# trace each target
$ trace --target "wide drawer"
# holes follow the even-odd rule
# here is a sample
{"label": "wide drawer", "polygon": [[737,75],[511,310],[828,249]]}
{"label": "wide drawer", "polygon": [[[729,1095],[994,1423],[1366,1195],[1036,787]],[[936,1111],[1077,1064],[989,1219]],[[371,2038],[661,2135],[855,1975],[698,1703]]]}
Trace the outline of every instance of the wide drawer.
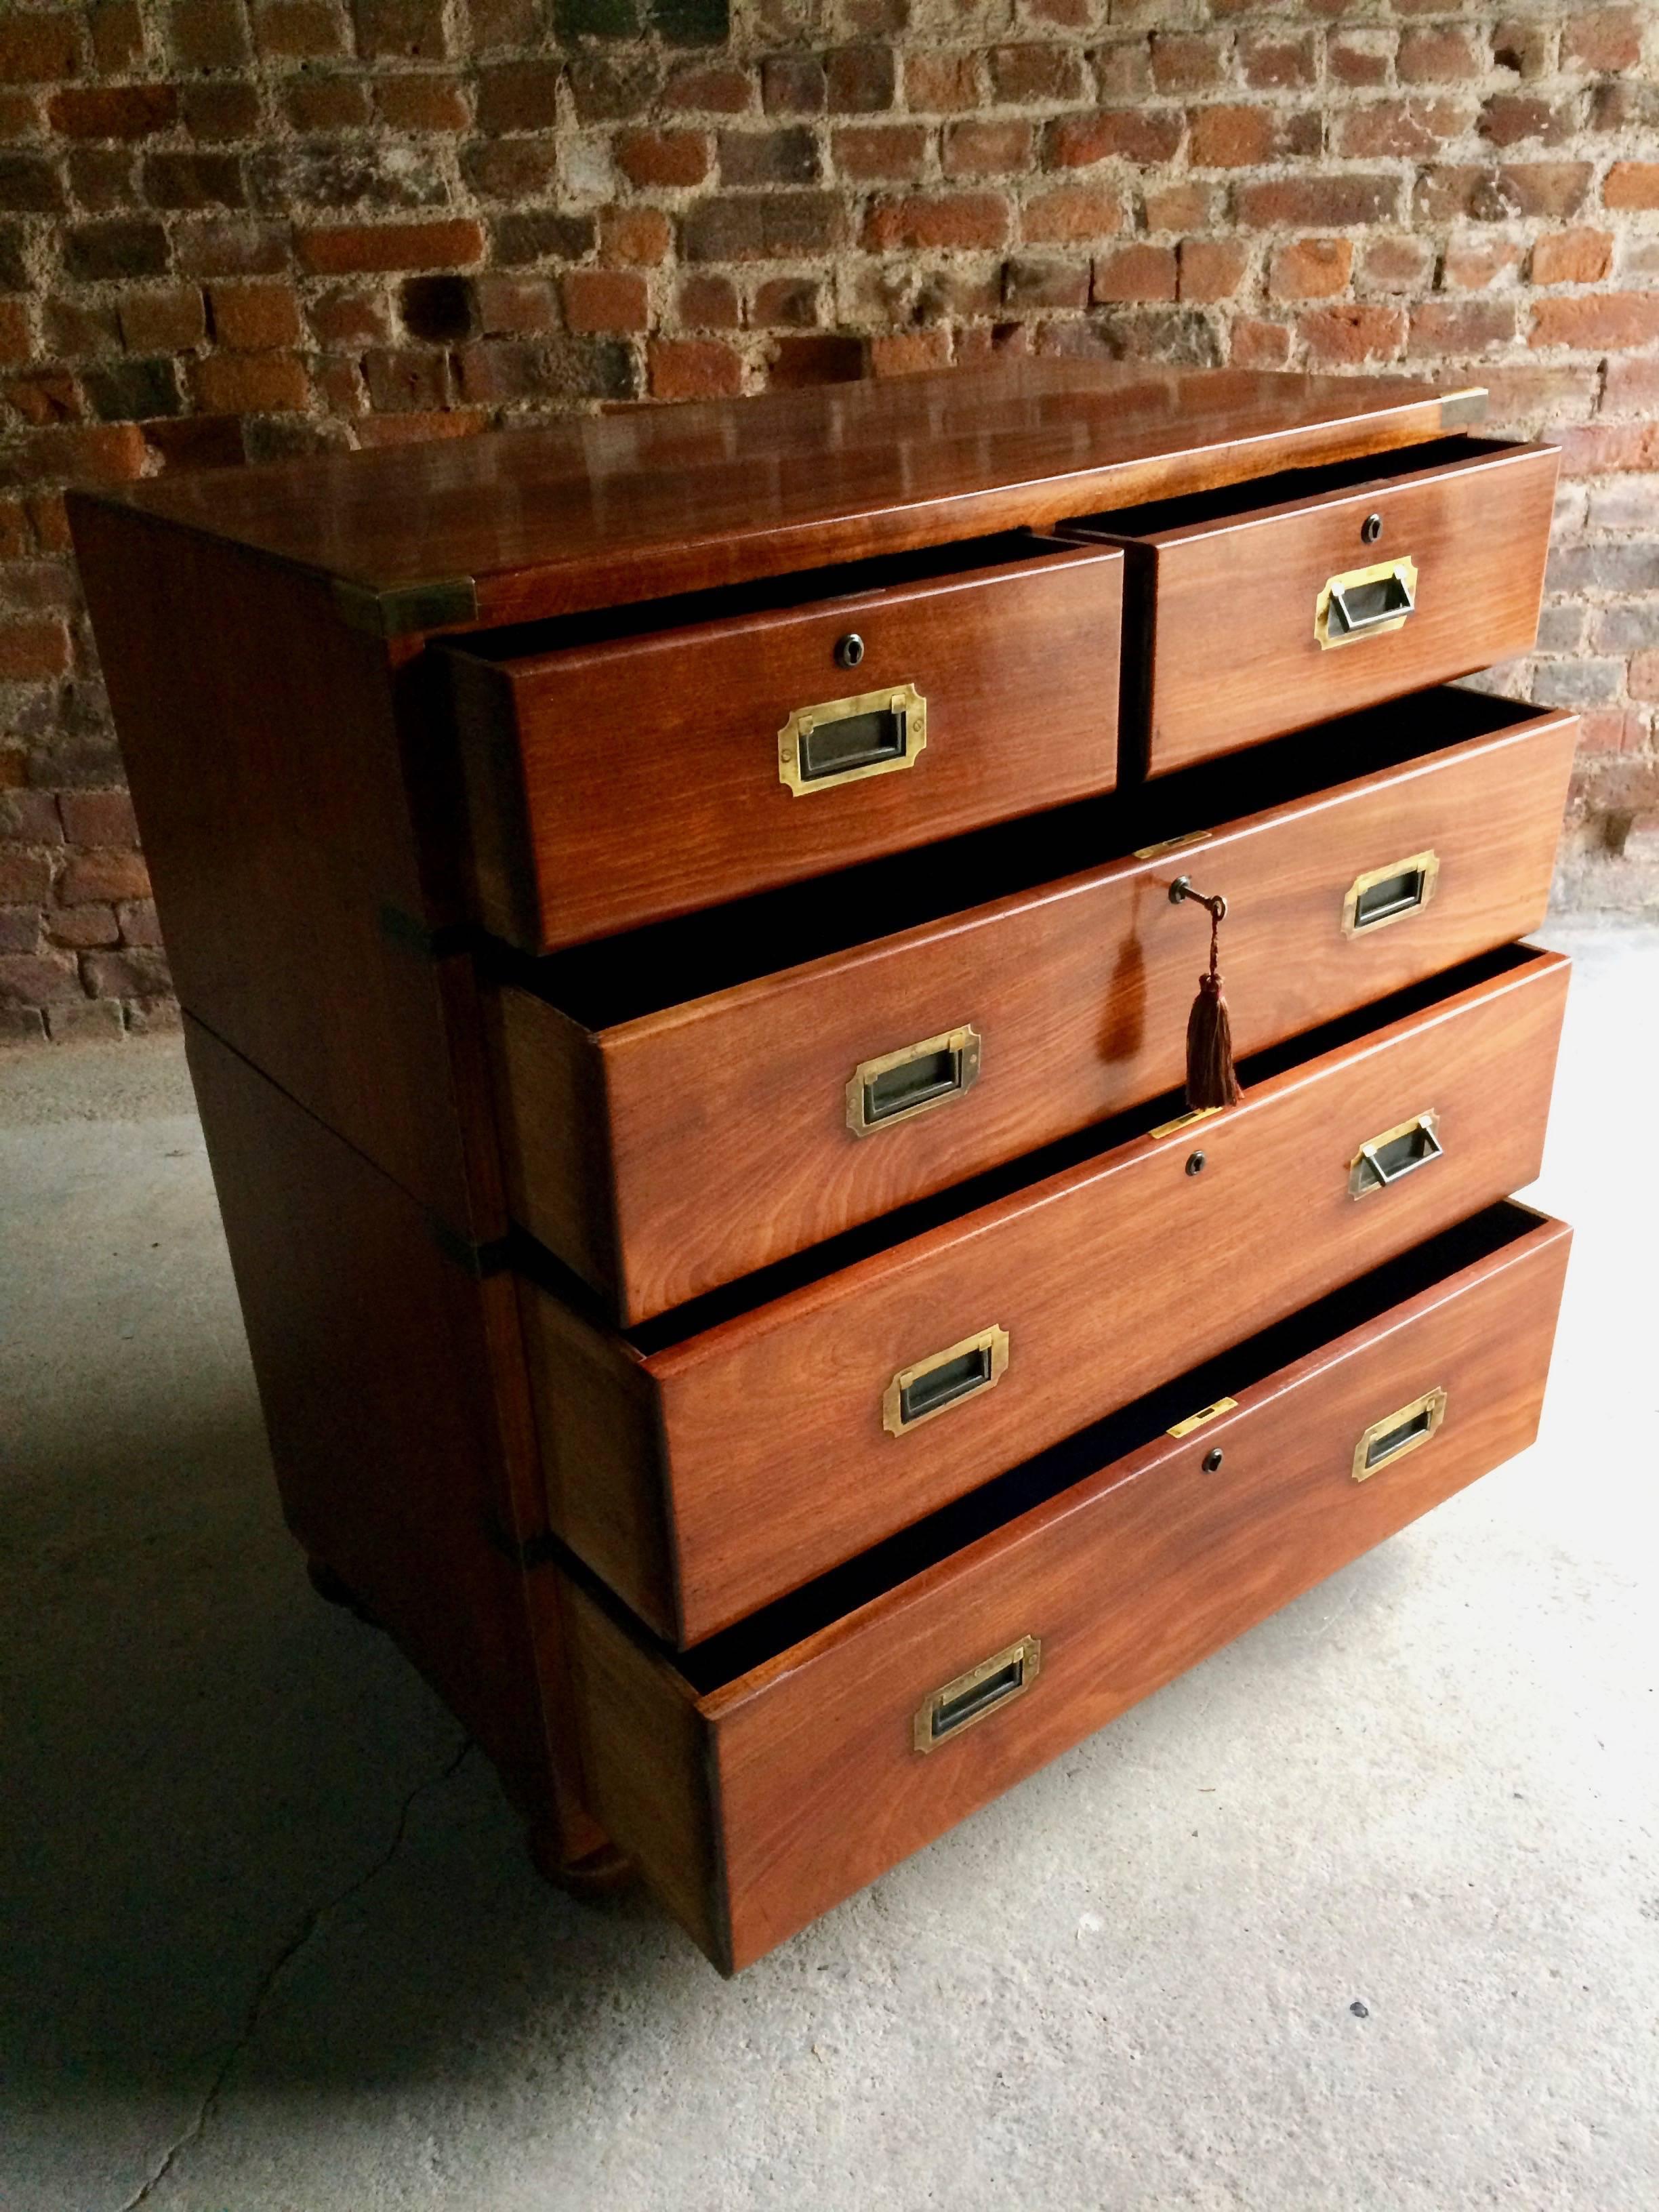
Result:
{"label": "wide drawer", "polygon": [[678,1662],[656,1650],[594,1585],[556,1568],[532,1579],[533,1602],[561,1607],[590,1808],[719,1966],[736,1970],[1299,1594],[1534,1440],[1570,1239],[1562,1225],[1510,1204],[1482,1214],[1040,1459]]}
{"label": "wide drawer", "polygon": [[1229,1344],[1532,1180],[1538,1170],[1569,967],[1561,957],[1512,947],[1243,1066],[1245,1097],[1229,1111],[1160,1123],[1150,1107],[623,1334],[603,1328],[529,1277],[521,1299],[551,1528],[659,1632],[692,1644]]}
{"label": "wide drawer", "polygon": [[476,905],[489,929],[532,951],[576,943],[1109,789],[1115,783],[1122,556],[1018,532],[911,556],[477,640],[448,654],[468,797]]}
{"label": "wide drawer", "polygon": [[1230,899],[1221,950],[1237,1050],[1249,1054],[1524,933],[1542,921],[1572,757],[1574,720],[1448,689],[1119,797],[773,896],[518,968],[488,1001],[508,1200],[513,1214],[629,1325],[1161,1093],[1182,1080],[1186,1020],[1207,943],[1203,915],[1166,896],[1179,872]]}
{"label": "wide drawer", "polygon": [[1076,531],[1127,548],[1124,768],[1154,775],[1446,679],[1470,673],[1531,648],[1535,638],[1559,451],[1462,438],[1355,462],[1299,471],[1139,510],[1088,518]]}

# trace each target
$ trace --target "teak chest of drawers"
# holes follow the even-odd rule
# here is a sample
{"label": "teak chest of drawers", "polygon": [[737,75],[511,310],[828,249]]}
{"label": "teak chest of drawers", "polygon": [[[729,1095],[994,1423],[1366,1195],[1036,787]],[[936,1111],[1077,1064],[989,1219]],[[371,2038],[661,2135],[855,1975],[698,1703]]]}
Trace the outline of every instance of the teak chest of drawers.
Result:
{"label": "teak chest of drawers", "polygon": [[[631,1859],[719,1966],[737,1969],[1158,1686],[1531,1441],[1544,1387],[1569,1232],[1513,1201],[1539,1167],[1567,968],[1516,941],[1543,917],[1575,724],[1454,684],[1532,642],[1557,456],[1476,435],[1480,398],[1402,381],[1053,364],[814,392],[152,483],[72,503],[74,531],[160,906],[286,1514],[325,1594],[352,1601],[398,1639],[495,1761],[545,1870],[579,1887]],[[1174,888],[1188,874],[1228,903],[1218,940],[1243,1092],[1233,1107],[1185,1110],[1183,1036],[1208,928]]]}

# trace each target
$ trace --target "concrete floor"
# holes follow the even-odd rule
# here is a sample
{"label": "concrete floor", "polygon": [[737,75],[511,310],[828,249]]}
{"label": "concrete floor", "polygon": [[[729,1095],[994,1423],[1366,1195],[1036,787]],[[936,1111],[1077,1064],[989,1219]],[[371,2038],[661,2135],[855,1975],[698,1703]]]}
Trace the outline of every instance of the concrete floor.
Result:
{"label": "concrete floor", "polygon": [[1264,2212],[1443,2212],[1486,2205],[1648,2212],[1659,2202],[1659,1547],[1654,1103],[1659,1094],[1659,933],[1559,938],[1580,955],[1545,1176],[1533,1195],[1579,1225],[1544,1437],[1537,1449],[1311,1595],[727,1985],[641,1895],[578,1906],[538,1884],[485,1764],[382,1638],[314,1600],[278,1519],[226,1256],[180,1056],[166,1042],[18,1055],[0,1065],[0,2204],[8,2212],[658,2212],[1264,2208]]}

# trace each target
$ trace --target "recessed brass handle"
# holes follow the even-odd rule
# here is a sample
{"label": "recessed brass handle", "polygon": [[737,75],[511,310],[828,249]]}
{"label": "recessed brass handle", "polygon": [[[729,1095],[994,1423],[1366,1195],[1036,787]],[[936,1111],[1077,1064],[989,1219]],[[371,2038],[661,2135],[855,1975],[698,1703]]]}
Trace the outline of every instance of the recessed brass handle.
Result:
{"label": "recessed brass handle", "polygon": [[1321,587],[1316,603],[1315,635],[1321,648],[1331,648],[1399,629],[1415,610],[1418,580],[1417,566],[1410,556],[1401,557],[1333,576]]}
{"label": "recessed brass handle", "polygon": [[963,1095],[979,1078],[981,1046],[979,1032],[969,1024],[859,1063],[846,1087],[846,1121],[857,1137],[921,1115]]}
{"label": "recessed brass handle", "polygon": [[1437,1112],[1430,1109],[1363,1144],[1349,1164],[1349,1195],[1356,1200],[1390,1186],[1442,1156],[1443,1147],[1437,1137]]}
{"label": "recessed brass handle", "polygon": [[993,1326],[895,1374],[883,1395],[883,1424],[888,1432],[898,1437],[996,1385],[1007,1368],[1009,1355],[1009,1334],[999,1326]]}
{"label": "recessed brass handle", "polygon": [[1447,1391],[1439,1386],[1370,1425],[1360,1437],[1356,1445],[1352,1467],[1352,1480],[1362,1481],[1430,1441],[1442,1425],[1447,1405]]}
{"label": "recessed brass handle", "polygon": [[780,781],[798,797],[915,766],[927,741],[926,701],[912,684],[904,684],[799,708],[792,713],[778,734]]}
{"label": "recessed brass handle", "polygon": [[1425,907],[1435,895],[1440,863],[1432,849],[1413,854],[1358,876],[1344,897],[1341,924],[1344,933],[1355,935],[1404,920]]}
{"label": "recessed brass handle", "polygon": [[957,1735],[1023,1694],[1036,1680],[1041,1669],[1042,1649],[1040,1639],[1028,1635],[946,1683],[924,1700],[913,1718],[913,1742],[918,1753],[929,1753],[951,1736]]}

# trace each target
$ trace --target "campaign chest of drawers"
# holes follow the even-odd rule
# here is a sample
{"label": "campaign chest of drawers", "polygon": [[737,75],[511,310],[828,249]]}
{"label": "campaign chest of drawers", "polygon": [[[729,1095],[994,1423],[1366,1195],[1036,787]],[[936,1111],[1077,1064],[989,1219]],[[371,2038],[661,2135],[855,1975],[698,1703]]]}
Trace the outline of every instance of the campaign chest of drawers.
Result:
{"label": "campaign chest of drawers", "polygon": [[[286,1515],[325,1595],[349,1600],[397,1638],[495,1762],[545,1870],[579,1887],[631,1861],[721,1968],[739,1967],[1191,1663],[1531,1441],[1547,1366],[1569,1232],[1512,1200],[1540,1164],[1566,963],[1516,942],[1544,914],[1575,725],[1455,684],[1533,641],[1557,456],[1476,435],[1480,397],[1391,380],[1023,363],[152,483],[73,502],[73,530],[157,896]],[[1243,1096],[1192,1111],[1181,1096],[1187,1017],[1210,936],[1181,878],[1227,903],[1218,938]]]}

